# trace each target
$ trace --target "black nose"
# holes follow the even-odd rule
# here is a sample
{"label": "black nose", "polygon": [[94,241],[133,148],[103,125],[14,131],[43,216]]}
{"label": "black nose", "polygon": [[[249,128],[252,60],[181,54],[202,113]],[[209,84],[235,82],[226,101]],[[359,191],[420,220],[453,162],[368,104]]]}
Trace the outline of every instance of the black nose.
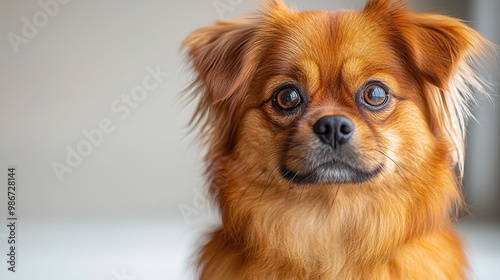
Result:
{"label": "black nose", "polygon": [[322,142],[331,146],[335,148],[348,142],[352,135],[354,130],[354,125],[351,120],[343,116],[335,115],[328,115],[330,116],[325,116],[320,119],[314,124],[313,129]]}

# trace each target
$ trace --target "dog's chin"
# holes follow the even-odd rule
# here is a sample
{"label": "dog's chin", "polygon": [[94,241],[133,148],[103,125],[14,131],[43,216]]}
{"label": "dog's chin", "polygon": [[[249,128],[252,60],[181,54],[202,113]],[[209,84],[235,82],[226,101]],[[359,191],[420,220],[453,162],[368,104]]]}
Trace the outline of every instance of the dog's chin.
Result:
{"label": "dog's chin", "polygon": [[380,173],[383,167],[380,165],[371,171],[362,171],[345,164],[336,162],[332,163],[327,163],[313,169],[305,173],[298,172],[286,167],[281,167],[281,173],[284,178],[296,184],[302,185],[309,184],[354,184],[366,182],[370,180],[378,174]]}

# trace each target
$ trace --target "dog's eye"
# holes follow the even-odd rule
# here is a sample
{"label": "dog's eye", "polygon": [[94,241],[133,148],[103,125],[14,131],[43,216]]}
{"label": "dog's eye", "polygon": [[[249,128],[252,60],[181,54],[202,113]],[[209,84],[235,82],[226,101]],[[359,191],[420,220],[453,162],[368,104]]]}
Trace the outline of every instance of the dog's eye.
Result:
{"label": "dog's eye", "polygon": [[291,87],[286,87],[277,91],[274,100],[275,105],[280,109],[283,110],[287,111],[292,110],[298,106],[302,101],[301,95],[298,92],[295,88]]}
{"label": "dog's eye", "polygon": [[365,87],[364,91],[363,92],[363,99],[364,103],[373,109],[380,109],[386,105],[387,105],[389,98],[388,90],[383,86],[377,83],[373,84],[371,84]]}

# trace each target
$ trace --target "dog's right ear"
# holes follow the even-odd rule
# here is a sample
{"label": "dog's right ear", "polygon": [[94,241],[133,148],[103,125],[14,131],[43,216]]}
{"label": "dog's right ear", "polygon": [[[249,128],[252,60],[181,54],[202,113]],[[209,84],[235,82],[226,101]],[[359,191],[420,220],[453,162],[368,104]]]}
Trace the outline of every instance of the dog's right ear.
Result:
{"label": "dog's right ear", "polygon": [[182,46],[186,53],[187,58],[195,72],[194,80],[189,89],[191,99],[197,99],[198,105],[191,124],[200,126],[204,142],[210,142],[215,154],[230,149],[234,143],[239,119],[242,112],[241,108],[260,62],[259,58],[265,43],[262,35],[269,23],[284,15],[289,11],[281,0],[268,0],[263,2],[263,11],[251,17],[237,20],[225,21],[218,21],[213,25],[196,30],[187,37]]}
{"label": "dog's right ear", "polygon": [[257,56],[259,44],[257,38],[261,21],[257,18],[229,21],[219,21],[214,25],[199,29],[190,34],[184,42],[182,48],[186,50],[186,55],[195,73],[194,79],[188,90],[190,94],[189,99],[198,101],[196,110],[191,122],[192,128],[199,126],[202,144],[210,144],[212,150],[208,152],[216,157],[231,149],[234,144],[237,131],[237,124],[240,118],[238,109],[243,103],[258,63]]}
{"label": "dog's right ear", "polygon": [[196,71],[197,76],[193,84],[197,92],[204,92],[203,101],[210,105],[225,101],[239,92],[245,90],[245,84],[248,84],[257,66],[257,55],[263,44],[262,40],[258,38],[259,32],[263,31],[267,21],[275,16],[285,14],[288,10],[285,4],[280,0],[260,0],[264,11],[251,17],[237,20],[225,21],[217,21],[215,25],[202,28],[195,31],[189,35],[182,45],[182,49],[187,50],[187,57],[192,67]]}
{"label": "dog's right ear", "polygon": [[202,28],[197,30],[190,34],[184,42],[182,48],[187,49],[187,57],[192,67],[196,72],[196,78],[194,82],[195,91],[204,95],[200,97],[202,102],[209,106],[226,100],[242,89],[243,83],[248,81],[254,70],[255,64],[252,60],[256,47],[256,34],[259,29],[259,19],[241,19],[243,20],[225,21],[218,21],[215,25]]}

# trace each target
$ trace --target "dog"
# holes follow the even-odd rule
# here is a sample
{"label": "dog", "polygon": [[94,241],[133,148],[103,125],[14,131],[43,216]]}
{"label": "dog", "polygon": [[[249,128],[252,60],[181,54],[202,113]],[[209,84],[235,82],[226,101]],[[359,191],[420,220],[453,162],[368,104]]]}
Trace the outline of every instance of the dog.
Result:
{"label": "dog", "polygon": [[300,12],[289,8],[280,0],[264,2],[261,10],[245,18],[219,22],[195,31],[188,36],[182,47],[195,76],[187,95],[198,102],[191,124],[199,129],[201,144],[208,149],[204,159],[209,193],[220,211],[221,225],[208,234],[197,255],[196,265],[201,279],[467,279],[467,261],[460,241],[451,224],[464,204],[460,183],[463,173],[465,128],[476,92],[484,91],[484,85],[473,65],[484,55],[490,43],[479,34],[459,20],[448,16],[410,12],[405,1],[369,0],[363,10],[319,11]]}

